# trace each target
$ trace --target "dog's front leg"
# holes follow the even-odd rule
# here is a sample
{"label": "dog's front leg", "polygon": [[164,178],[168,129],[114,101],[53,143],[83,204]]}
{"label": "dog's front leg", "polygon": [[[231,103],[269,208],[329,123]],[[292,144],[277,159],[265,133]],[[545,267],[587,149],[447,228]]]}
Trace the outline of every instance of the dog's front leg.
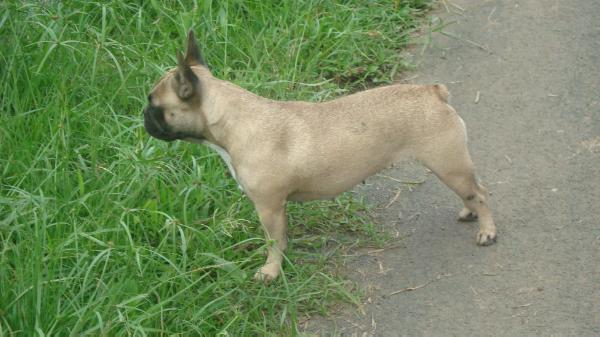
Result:
{"label": "dog's front leg", "polygon": [[287,246],[287,220],[285,210],[285,200],[281,201],[259,201],[255,202],[255,206],[265,233],[265,237],[269,241],[273,240],[275,242],[269,242],[267,259],[265,263],[254,276],[256,280],[268,282],[274,279],[279,275],[283,258],[283,253]]}

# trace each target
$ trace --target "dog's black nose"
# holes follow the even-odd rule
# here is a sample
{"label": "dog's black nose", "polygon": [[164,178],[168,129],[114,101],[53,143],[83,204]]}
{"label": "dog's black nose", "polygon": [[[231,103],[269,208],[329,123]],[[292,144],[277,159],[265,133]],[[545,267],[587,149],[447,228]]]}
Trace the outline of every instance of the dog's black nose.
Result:
{"label": "dog's black nose", "polygon": [[144,126],[148,133],[154,137],[163,140],[168,141],[172,141],[178,138],[176,134],[173,134],[168,126],[165,121],[164,116],[164,111],[161,107],[148,106],[143,110],[144,118]]}
{"label": "dog's black nose", "polygon": [[147,106],[145,110],[147,114],[154,118],[157,121],[162,124],[165,121],[164,116],[164,112],[163,108],[150,105],[151,106]]}

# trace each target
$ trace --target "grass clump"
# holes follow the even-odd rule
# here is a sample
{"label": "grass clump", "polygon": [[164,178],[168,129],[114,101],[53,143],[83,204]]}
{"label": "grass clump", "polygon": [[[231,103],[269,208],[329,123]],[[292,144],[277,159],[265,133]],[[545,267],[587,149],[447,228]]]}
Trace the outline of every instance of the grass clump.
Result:
{"label": "grass clump", "polygon": [[427,6],[427,1],[188,1],[102,2],[80,1],[12,1],[0,2],[0,228],[0,335],[95,335],[110,336],[135,335],[296,335],[299,316],[324,311],[332,300],[358,301],[343,280],[322,272],[328,261],[321,251],[332,245],[327,237],[340,239],[350,229],[369,236],[374,230],[359,214],[364,208],[349,195],[334,201],[290,207],[292,242],[282,279],[267,288],[252,281],[251,276],[264,260],[259,248],[265,245],[253,208],[229,177],[218,156],[203,147],[178,142],[167,144],[150,138],[143,129],[141,113],[150,85],[166,70],[175,65],[175,51],[182,48],[186,29],[194,26],[206,59],[217,77],[231,80],[258,94],[277,99],[323,100],[375,83],[389,83],[400,62],[397,50],[406,40],[406,33],[414,24],[414,15]]}

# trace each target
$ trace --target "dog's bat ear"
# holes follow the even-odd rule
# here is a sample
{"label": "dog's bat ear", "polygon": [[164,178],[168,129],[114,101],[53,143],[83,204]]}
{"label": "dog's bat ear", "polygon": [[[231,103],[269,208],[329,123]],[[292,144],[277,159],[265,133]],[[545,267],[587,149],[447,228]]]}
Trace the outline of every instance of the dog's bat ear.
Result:
{"label": "dog's bat ear", "polygon": [[198,78],[191,68],[190,65],[180,52],[178,52],[177,55],[178,64],[177,69],[177,73],[175,74],[177,95],[182,99],[188,99],[194,95],[198,86],[199,80]]}
{"label": "dog's bat ear", "polygon": [[190,29],[188,33],[186,52],[185,56],[185,60],[189,66],[199,65],[206,65],[201,55],[199,47],[198,47],[196,39],[192,30]]}

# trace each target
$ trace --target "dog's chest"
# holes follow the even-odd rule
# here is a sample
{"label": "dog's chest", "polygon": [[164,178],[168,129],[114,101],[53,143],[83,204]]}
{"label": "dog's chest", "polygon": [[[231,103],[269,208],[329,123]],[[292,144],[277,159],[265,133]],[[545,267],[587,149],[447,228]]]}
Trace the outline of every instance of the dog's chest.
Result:
{"label": "dog's chest", "polygon": [[232,164],[231,159],[231,157],[227,151],[221,147],[212,143],[207,141],[203,141],[202,143],[207,146],[211,148],[217,152],[226,164],[232,176],[238,183],[238,186],[243,192],[243,188],[240,184],[237,178],[237,175],[235,169]]}

